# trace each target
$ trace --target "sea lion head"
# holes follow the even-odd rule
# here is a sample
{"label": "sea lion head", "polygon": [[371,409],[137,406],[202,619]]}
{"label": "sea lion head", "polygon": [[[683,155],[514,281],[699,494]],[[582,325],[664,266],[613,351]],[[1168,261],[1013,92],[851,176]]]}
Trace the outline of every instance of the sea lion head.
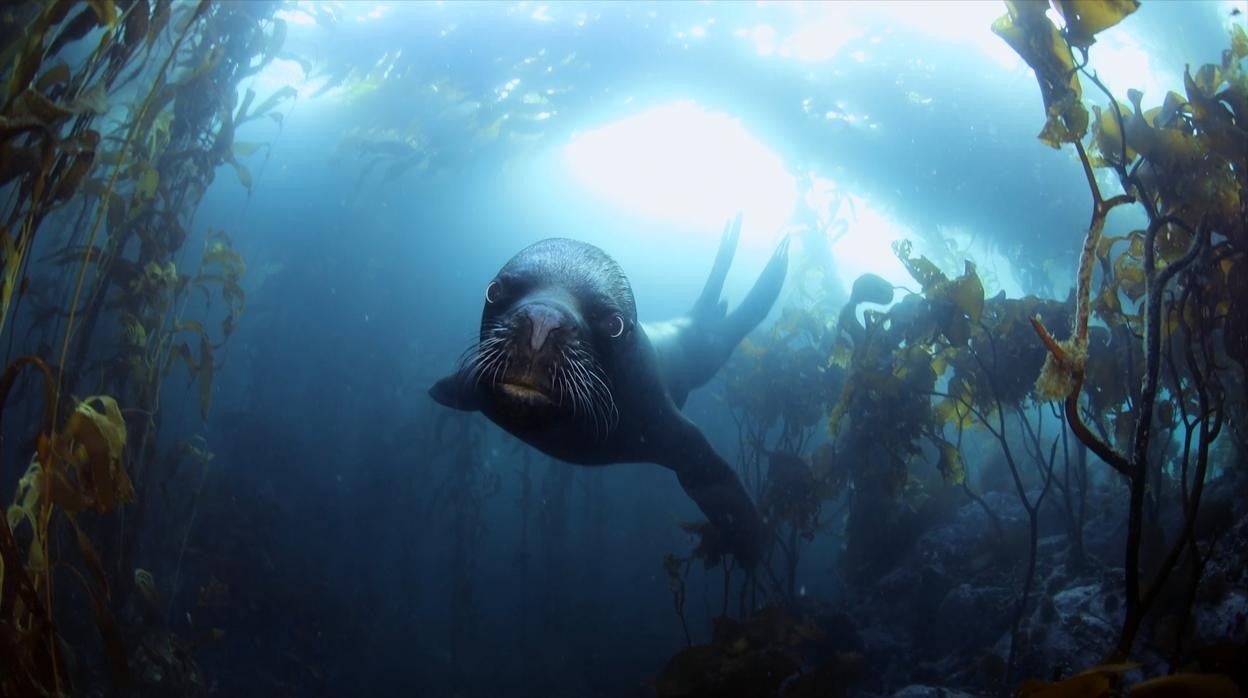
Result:
{"label": "sea lion head", "polygon": [[516,427],[537,428],[570,418],[582,420],[600,433],[610,432],[617,418],[611,374],[619,356],[632,344],[636,320],[635,302],[630,284],[617,263],[597,247],[578,241],[554,238],[535,243],[516,254],[486,286],[479,341],[466,353],[460,375],[482,392],[497,413]]}

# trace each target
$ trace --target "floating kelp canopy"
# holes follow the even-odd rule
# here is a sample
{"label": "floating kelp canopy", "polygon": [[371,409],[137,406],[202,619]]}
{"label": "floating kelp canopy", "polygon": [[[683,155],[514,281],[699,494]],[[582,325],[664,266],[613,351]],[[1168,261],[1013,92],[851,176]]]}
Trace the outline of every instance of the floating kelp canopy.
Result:
{"label": "floating kelp canopy", "polygon": [[[6,439],[3,457],[28,463],[19,484],[8,467],[0,483],[17,489],[0,530],[0,691],[6,695],[69,695],[84,681],[99,682],[102,655],[117,687],[148,681],[135,640],[144,635],[143,615],[124,612],[133,590],[154,599],[161,575],[133,567],[139,546],[169,547],[166,538],[187,522],[160,519],[157,483],[181,466],[203,469],[211,457],[185,435],[161,433],[161,388],[187,379],[175,366],[184,364],[198,389],[201,414],[209,413],[217,351],[228,341],[246,305],[240,281],[247,268],[224,230],[209,233],[202,250],[187,250],[195,211],[221,165],[228,163],[248,189],[252,175],[241,161],[258,146],[234,141],[235,128],[248,121],[269,116],[276,131],[293,90],[239,97],[240,83],[273,61],[284,41],[285,25],[272,17],[278,3],[175,3],[170,0],[55,0],[10,4],[0,20],[0,331],[8,368],[0,382]],[[104,646],[64,634],[77,625],[57,622],[69,612],[94,618]],[[158,444],[181,443],[168,454],[158,454]],[[205,686],[184,685],[187,694],[203,693]],[[75,648],[73,665],[66,660],[66,646]]]}

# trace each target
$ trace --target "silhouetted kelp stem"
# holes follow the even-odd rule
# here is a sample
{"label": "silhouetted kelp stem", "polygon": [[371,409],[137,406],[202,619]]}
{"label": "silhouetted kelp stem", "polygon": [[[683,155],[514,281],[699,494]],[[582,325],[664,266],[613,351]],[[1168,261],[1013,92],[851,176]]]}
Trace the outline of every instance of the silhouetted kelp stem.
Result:
{"label": "silhouetted kelp stem", "polygon": [[[1146,497],[1150,473],[1149,458],[1155,404],[1160,390],[1161,310],[1168,283],[1195,261],[1202,251],[1208,249],[1211,230],[1204,220],[1195,232],[1179,217],[1158,211],[1157,202],[1138,176],[1143,157],[1128,171],[1127,122],[1111,92],[1082,66],[1077,67],[1108,97],[1119,131],[1119,153],[1105,160],[1117,173],[1126,193],[1107,202],[1101,197],[1088,156],[1077,138],[1074,143],[1094,199],[1093,217],[1081,259],[1078,298],[1082,308],[1090,302],[1090,260],[1086,259],[1089,248],[1093,249],[1109,209],[1118,202],[1139,202],[1149,221],[1143,244],[1145,373],[1137,407],[1137,416],[1128,454],[1122,454],[1091,433],[1082,422],[1078,405],[1083,381],[1082,360],[1069,367],[1074,381],[1064,399],[1068,419],[1077,437],[1107,463],[1128,478],[1130,492],[1124,578],[1126,601],[1123,625],[1114,657],[1120,659],[1129,655],[1141,623],[1185,547],[1195,542],[1191,530],[1199,504],[1208,457],[1208,444],[1219,432],[1223,413],[1218,409],[1215,423],[1209,428],[1208,397],[1202,376],[1193,361],[1190,368],[1195,379],[1188,384],[1202,404],[1198,422],[1201,436],[1197,459],[1197,475],[1190,498],[1186,491],[1188,445],[1184,450],[1182,497],[1184,508],[1184,532],[1174,544],[1147,589],[1142,590],[1140,558]],[[1159,270],[1157,264],[1156,236],[1163,226],[1180,229],[1190,236],[1189,248],[1181,257]],[[1048,347],[1053,361],[1064,366],[1070,360],[1040,322],[1032,323]],[[1075,325],[1076,337],[1086,348],[1087,318],[1082,312]],[[1132,98],[1136,109],[1135,119],[1140,119],[1139,95]],[[1176,386],[1182,403],[1182,386],[1176,375]],[[1185,422],[1190,437],[1192,425]]]}
{"label": "silhouetted kelp stem", "polygon": [[1086,515],[1087,477],[1086,448],[1081,442],[1077,444],[1077,452],[1073,467],[1074,480],[1072,483],[1072,461],[1064,411],[1058,406],[1052,405],[1052,416],[1061,424],[1060,433],[1062,452],[1062,477],[1054,479],[1054,485],[1062,496],[1063,508],[1063,519],[1066,526],[1071,567],[1077,571],[1083,569],[1086,563],[1083,532]]}
{"label": "silhouetted kelp stem", "polygon": [[[692,647],[692,640],[684,610],[686,595],[687,577],[691,568],[692,557],[683,558],[670,553],[665,556],[663,564],[669,583],[669,587],[672,593],[674,610],[679,620],[686,639],[686,647]],[[725,586],[725,594],[728,587]]]}
{"label": "silhouetted kelp stem", "polygon": [[[1083,362],[1069,358],[1036,317],[1031,321],[1056,362],[1071,371],[1074,381],[1064,401],[1067,419],[1077,437],[1111,467],[1128,478],[1130,491],[1124,580],[1126,596],[1124,621],[1116,651],[1119,658],[1128,657],[1142,619],[1174,564],[1163,564],[1148,592],[1141,595],[1140,552],[1153,413],[1159,389],[1161,306],[1166,286],[1180,272],[1192,263],[1208,243],[1209,231],[1204,226],[1194,234],[1190,249],[1180,258],[1159,271],[1156,262],[1156,236],[1162,225],[1187,226],[1174,216],[1160,216],[1138,178],[1128,174],[1126,183],[1138,193],[1138,197],[1123,194],[1106,201],[1101,195],[1086,152],[1081,143],[1075,142],[1094,201],[1093,217],[1081,256],[1077,296],[1079,311],[1076,318],[1075,335],[1086,351],[1088,314],[1091,292],[1091,266],[1108,211],[1117,205],[1130,202],[1141,202],[1150,221],[1145,234],[1144,253],[1145,297],[1145,376],[1137,408],[1138,414],[1129,458],[1092,434],[1082,420],[1079,403],[1084,376]],[[1181,547],[1176,546],[1166,560],[1181,554]]]}
{"label": "silhouetted kelp stem", "polygon": [[[999,544],[1005,544],[1005,533],[999,517],[981,496],[972,489],[968,479],[964,476],[961,483],[961,488],[968,498],[983,510],[993,530]],[[963,417],[969,413],[969,408],[965,413],[958,407],[965,407],[960,403],[956,403],[955,410],[958,418],[956,424],[956,439],[953,447],[961,454],[964,432]],[[951,397],[947,394],[941,395],[933,391],[932,395],[938,395],[942,397]]]}
{"label": "silhouetted kelp stem", "polygon": [[[1028,516],[1029,532],[1028,562],[1022,591],[1017,604],[1011,627],[1009,654],[1006,661],[1005,684],[1007,688],[1012,685],[1017,653],[1018,638],[1021,624],[1026,612],[1034,582],[1037,556],[1039,511],[1053,481],[1053,468],[1052,457],[1046,461],[1039,445],[1039,433],[1034,433],[1036,449],[1031,455],[1042,478],[1043,487],[1033,503],[1029,497],[1022,480],[1020,467],[1016,461],[1008,440],[1004,414],[1006,406],[1002,402],[995,377],[995,369],[1000,365],[995,338],[981,320],[979,324],[983,336],[988,341],[992,364],[990,369],[976,344],[971,344],[971,352],[981,373],[987,381],[995,408],[997,423],[995,429],[987,419],[988,415],[979,414],[980,420],[999,443],[1009,469],[1019,500]],[[1025,433],[1034,435],[1026,417],[1020,405],[1014,404],[1015,414]]]}
{"label": "silhouetted kelp stem", "polygon": [[[1209,444],[1216,438],[1224,422],[1225,414],[1220,405],[1215,409],[1217,417],[1212,429],[1208,429],[1208,413],[1211,408],[1205,376],[1199,365],[1214,366],[1214,360],[1207,342],[1202,341],[1201,346],[1204,355],[1198,359],[1189,340],[1184,342],[1184,356],[1188,370],[1196,387],[1199,413],[1189,416],[1185,400],[1177,400],[1184,431],[1179,478],[1180,493],[1183,506],[1184,526],[1181,540],[1188,550],[1191,564],[1188,590],[1175,633],[1174,646],[1170,659],[1170,671],[1177,671],[1181,662],[1183,645],[1200,582],[1207,564],[1217,546],[1218,540],[1225,531],[1214,531],[1206,553],[1201,555],[1195,535],[1194,515],[1199,506],[1200,496],[1205,480]],[[1204,296],[1202,288],[1199,284],[1189,283],[1184,285],[1177,312],[1182,331],[1172,332],[1167,343],[1166,360],[1173,384],[1180,385],[1181,378],[1174,357],[1176,336],[1190,337],[1193,333],[1183,309],[1193,300],[1191,295]],[[1188,488],[1189,469],[1191,458],[1192,439],[1197,428],[1201,431],[1197,443],[1197,465],[1190,495]],[[1197,314],[1195,319],[1203,325],[1196,329],[1195,335],[1204,338],[1208,336],[1203,314]],[[1204,305],[1204,297],[1199,297],[1194,300],[1198,308]]]}

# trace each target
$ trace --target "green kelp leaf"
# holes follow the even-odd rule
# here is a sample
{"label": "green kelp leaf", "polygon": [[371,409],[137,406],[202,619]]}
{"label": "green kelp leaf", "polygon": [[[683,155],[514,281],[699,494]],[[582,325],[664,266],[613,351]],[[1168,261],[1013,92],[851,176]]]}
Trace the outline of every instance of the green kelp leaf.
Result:
{"label": "green kelp leaf", "polygon": [[1086,132],[1089,120],[1088,113],[1081,100],[1081,87],[1076,73],[1074,59],[1065,39],[1045,14],[1046,3],[1006,0],[1008,14],[999,18],[992,25],[992,31],[1005,40],[1033,69],[1041,90],[1047,117],[1045,126],[1039,135],[1040,140],[1057,149],[1062,143],[1078,141]]}
{"label": "green kelp leaf", "polygon": [[117,14],[114,0],[87,0],[87,3],[95,13],[99,23],[108,27],[112,27],[117,22]]}
{"label": "green kelp leaf", "polygon": [[253,180],[249,169],[232,157],[228,161],[234,169],[241,185],[246,189],[249,195],[251,194]]}
{"label": "green kelp leaf", "polygon": [[1064,143],[1073,143],[1081,139],[1087,131],[1089,124],[1089,115],[1078,96],[1068,92],[1062,98],[1047,109],[1048,118],[1038,137],[1041,141],[1056,149]]}
{"label": "green kelp leaf", "polygon": [[233,145],[233,152],[236,157],[245,157],[253,154],[262,147],[266,148],[269,147],[269,143],[249,142],[235,142]]}
{"label": "green kelp leaf", "polygon": [[1091,46],[1095,41],[1095,34],[1115,25],[1137,10],[1140,5],[1139,0],[1059,0],[1056,5],[1067,25],[1067,35],[1072,45],[1084,48]]}
{"label": "green kelp leaf", "polygon": [[962,485],[965,481],[965,466],[960,453],[956,446],[942,438],[938,443],[940,450],[940,459],[938,465],[940,471],[946,482],[953,485]]}
{"label": "green kelp leaf", "polygon": [[[1122,126],[1117,112],[1110,106],[1103,111],[1097,106],[1093,106],[1094,117],[1093,122],[1093,143],[1100,158],[1094,165],[1103,166],[1114,164],[1125,164],[1133,162],[1137,153],[1123,137]],[[1132,112],[1128,105],[1118,102],[1119,110],[1124,117]],[[1125,161],[1122,155],[1124,144],[1126,148]]]}
{"label": "green kelp leaf", "polygon": [[985,301],[983,285],[972,262],[966,259],[964,274],[950,283],[948,294],[958,308],[973,322],[978,322],[981,317]]}
{"label": "green kelp leaf", "polygon": [[912,244],[909,240],[903,240],[892,243],[892,249],[894,253],[903,264],[914,279],[922,285],[925,293],[937,285],[948,281],[948,279],[938,267],[924,256],[916,258],[911,258]]}
{"label": "green kelp leaf", "polygon": [[1174,128],[1156,128],[1146,117],[1141,108],[1142,93],[1137,90],[1129,90],[1128,95],[1133,107],[1132,113],[1126,125],[1126,133],[1128,141],[1144,158],[1156,165],[1168,170],[1179,168],[1186,169],[1196,166],[1207,150],[1201,143],[1199,138]]}
{"label": "green kelp leaf", "polygon": [[78,404],[59,436],[63,442],[60,450],[69,455],[69,460],[79,472],[79,477],[84,493],[88,495],[92,507],[99,512],[107,512],[119,505],[133,501],[135,493],[122,459],[127,438],[125,422],[119,407],[113,398],[103,395],[88,397]]}
{"label": "green kelp leaf", "polygon": [[142,170],[140,175],[136,184],[135,193],[136,198],[147,200],[151,199],[155,196],[160,180],[159,172],[147,162],[141,165]]}
{"label": "green kelp leaf", "polygon": [[1223,79],[1214,65],[1204,65],[1194,77],[1185,69],[1184,79],[1189,108],[1198,131],[1208,136],[1205,141],[1212,150],[1232,160],[1238,160],[1237,166],[1242,167],[1245,163],[1244,153],[1248,153],[1248,131],[1235,122],[1233,114],[1219,100],[1215,93]]}
{"label": "green kelp leaf", "polygon": [[1233,57],[1237,60],[1248,57],[1248,34],[1240,24],[1233,24],[1231,31],[1231,49]]}
{"label": "green kelp leaf", "polygon": [[1139,260],[1125,254],[1118,257],[1114,265],[1114,270],[1119,290],[1132,301],[1138,301],[1143,295],[1145,291],[1145,274]]}

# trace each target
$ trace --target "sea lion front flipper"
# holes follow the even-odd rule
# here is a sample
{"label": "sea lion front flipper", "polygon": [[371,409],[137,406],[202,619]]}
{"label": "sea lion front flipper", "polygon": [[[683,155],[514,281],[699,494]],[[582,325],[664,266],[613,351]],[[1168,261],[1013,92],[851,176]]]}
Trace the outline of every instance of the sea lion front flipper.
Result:
{"label": "sea lion front flipper", "polygon": [[751,570],[761,557],[767,537],[762,520],[744,487],[731,465],[716,453],[701,431],[681,415],[677,414],[678,427],[667,440],[665,452],[658,462],[675,471],[682,486],[717,530],[726,538],[732,551],[742,566]]}
{"label": "sea lion front flipper", "polygon": [[435,401],[444,406],[463,411],[478,411],[480,407],[478,395],[467,383],[460,374],[456,373],[437,381],[429,390],[429,394]]}

